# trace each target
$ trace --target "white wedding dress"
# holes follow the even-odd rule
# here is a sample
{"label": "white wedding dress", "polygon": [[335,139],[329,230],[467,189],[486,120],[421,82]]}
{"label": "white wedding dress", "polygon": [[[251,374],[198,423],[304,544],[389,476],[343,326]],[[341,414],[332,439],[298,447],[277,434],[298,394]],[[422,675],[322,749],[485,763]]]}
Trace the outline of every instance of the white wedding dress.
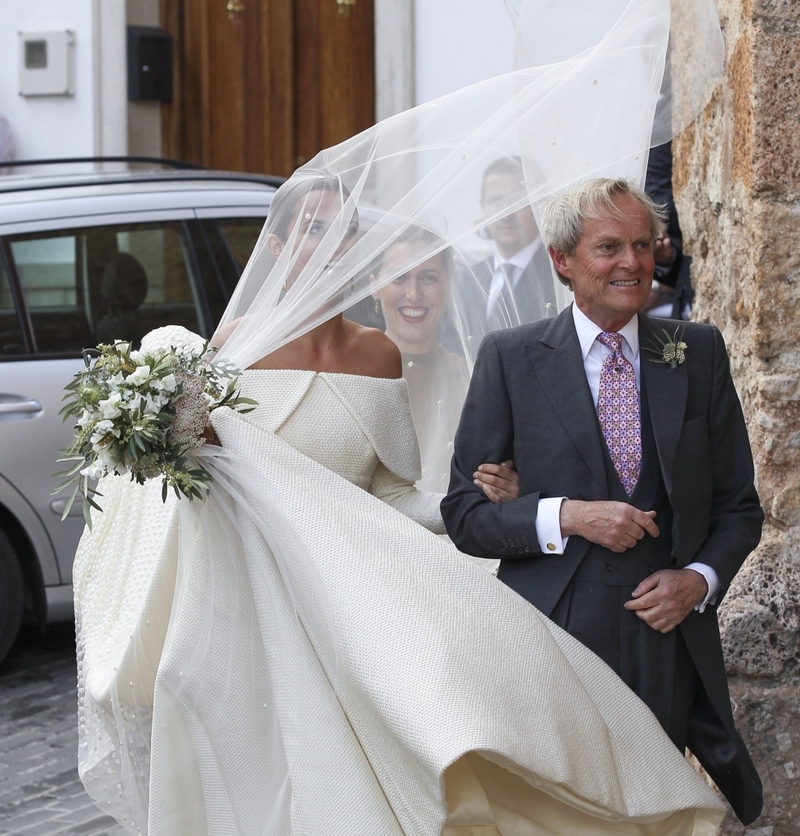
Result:
{"label": "white wedding dress", "polygon": [[310,371],[245,371],[240,388],[260,406],[247,416],[221,408],[212,415],[224,452],[208,452],[216,474],[215,488],[205,502],[161,501],[160,483],[137,487],[123,478],[107,477],[100,486],[103,508],[82,540],[75,563],[76,614],[79,633],[80,773],[93,799],[134,832],[162,836],[439,836],[531,836],[535,834],[713,834],[724,810],[713,792],[674,748],[644,704],[601,661],[525,601],[433,533],[441,530],[437,496],[414,490],[420,464],[404,382]]}

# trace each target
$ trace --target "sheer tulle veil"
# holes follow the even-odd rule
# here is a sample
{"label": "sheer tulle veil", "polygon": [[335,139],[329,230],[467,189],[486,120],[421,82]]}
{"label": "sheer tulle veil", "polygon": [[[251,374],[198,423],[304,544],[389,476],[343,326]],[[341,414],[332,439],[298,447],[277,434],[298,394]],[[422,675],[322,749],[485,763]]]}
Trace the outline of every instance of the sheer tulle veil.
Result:
{"label": "sheer tulle veil", "polygon": [[[557,314],[571,299],[545,263],[530,279],[534,289],[526,307],[511,294],[497,299],[489,318],[490,290],[484,263],[493,258],[497,225],[514,213],[532,209],[535,218],[546,199],[580,180],[602,176],[627,177],[643,185],[649,147],[669,140],[693,120],[721,77],[723,47],[712,0],[505,0],[517,26],[514,71],[401,113],[318,155],[300,169],[277,191],[265,226],[220,325],[228,335],[220,355],[244,369],[338,313],[365,324],[383,327],[400,345],[422,451],[423,487],[444,491],[453,432],[477,348],[487,329]],[[222,569],[227,554],[197,555],[197,530],[235,531],[246,522],[273,551],[286,594],[273,607],[289,606],[301,634],[313,642],[320,667],[339,695],[347,693],[335,626],[320,580],[294,543],[291,517],[277,500],[254,509],[241,462],[226,452],[205,447],[198,453],[216,477],[209,502],[160,502],[160,486],[130,489],[153,497],[146,515],[131,522],[174,542],[175,565],[160,568],[166,580],[138,588],[129,568],[119,576],[126,613],[154,599],[166,614],[160,626],[144,618],[125,627],[90,613],[102,609],[109,582],[97,585],[89,549],[76,562],[76,616],[79,630],[98,639],[80,644],[81,773],[93,797],[134,832],[144,832],[154,796],[150,778],[152,696],[162,653],[173,653],[175,624],[185,596],[197,594],[187,577],[188,567],[205,558],[204,593],[210,600],[223,594]],[[266,833],[282,833],[290,794],[279,725],[270,697],[264,697],[261,733],[272,742],[268,760],[252,765],[259,779],[251,794]],[[210,623],[194,642],[168,692],[191,713],[193,683],[204,679],[204,654],[224,626]],[[319,674],[297,662],[295,690],[299,717],[315,716],[309,691],[301,686]],[[499,163],[507,189],[488,198],[486,172]],[[96,516],[94,538],[103,537],[112,513],[125,513],[125,499]],[[395,289],[412,280],[418,284],[416,301],[400,301]],[[281,480],[258,486],[261,497],[281,494]],[[151,644],[142,637],[160,629],[162,638]],[[258,585],[262,568],[254,567],[251,582]],[[264,637],[279,646],[284,634]],[[282,683],[260,683],[266,692]],[[664,75],[669,53],[672,78]]]}
{"label": "sheer tulle veil", "polygon": [[[244,368],[340,311],[366,325],[386,326],[387,301],[372,306],[381,289],[449,247],[454,254],[444,279],[446,300],[425,301],[418,331],[434,331],[447,352],[438,361],[455,368],[463,357],[465,376],[486,330],[553,315],[571,300],[549,270],[546,258],[537,260],[533,303],[526,307],[506,298],[499,300],[493,324],[487,321],[488,284],[480,274],[481,261],[494,253],[491,229],[501,219],[532,205],[534,213],[550,196],[585,178],[620,175],[643,185],[649,147],[669,140],[694,119],[720,78],[724,52],[713,0],[565,0],[556,4],[534,0],[508,0],[507,8],[516,20],[515,71],[456,92],[383,121],[335,147],[326,149],[297,171],[279,191],[272,211],[221,324],[239,321],[221,353]],[[438,449],[452,434],[464,387],[452,385],[412,403],[423,449]],[[505,191],[488,203],[484,199],[484,173],[501,159],[518,175],[505,178]],[[431,454],[432,462],[423,461],[424,487],[445,491],[447,468]],[[383,257],[410,226],[430,231],[433,235],[387,260]],[[429,391],[443,378],[434,370],[426,374]],[[318,199],[318,189],[337,194],[336,204]],[[421,346],[400,345],[421,360]],[[391,261],[390,269],[375,270],[380,260]],[[671,52],[672,77],[664,72]],[[276,257],[275,239],[285,244]]]}

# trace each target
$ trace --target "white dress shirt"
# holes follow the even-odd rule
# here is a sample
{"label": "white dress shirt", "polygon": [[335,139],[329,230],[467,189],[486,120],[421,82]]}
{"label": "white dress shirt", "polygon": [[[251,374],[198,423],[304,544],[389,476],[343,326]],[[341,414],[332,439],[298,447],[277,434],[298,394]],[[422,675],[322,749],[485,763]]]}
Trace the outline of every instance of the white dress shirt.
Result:
{"label": "white dress shirt", "polygon": [[489,322],[495,305],[503,290],[506,280],[506,275],[503,268],[505,264],[511,264],[514,269],[510,282],[512,290],[516,289],[518,282],[530,263],[536,251],[541,244],[541,239],[537,238],[534,242],[519,251],[507,260],[502,258],[499,254],[495,252],[492,277],[487,300],[486,315],[486,321]]}
{"label": "white dress shirt", "polygon": [[[598,341],[596,337],[604,331],[588,318],[574,303],[571,308],[582,355],[585,371],[595,408],[598,402],[600,377],[604,360],[611,353],[611,349]],[[540,550],[546,554],[563,554],[569,538],[562,536],[560,525],[560,506],[567,497],[542,498],[538,503],[535,527]],[[618,332],[622,337],[622,353],[631,364],[635,372],[637,388],[640,392],[640,351],[638,329],[638,319],[636,315]],[[696,608],[699,612],[703,612],[707,604],[715,595],[719,588],[719,580],[714,568],[702,563],[690,563],[687,567],[700,573],[707,580],[708,592],[704,599]]]}

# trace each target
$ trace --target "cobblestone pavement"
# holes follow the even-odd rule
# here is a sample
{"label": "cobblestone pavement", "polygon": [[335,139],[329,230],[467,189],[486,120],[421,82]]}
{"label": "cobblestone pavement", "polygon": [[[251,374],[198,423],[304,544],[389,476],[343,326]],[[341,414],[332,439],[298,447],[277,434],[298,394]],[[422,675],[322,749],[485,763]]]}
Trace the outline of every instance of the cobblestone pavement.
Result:
{"label": "cobblestone pavement", "polygon": [[72,625],[54,625],[43,635],[36,629],[25,629],[4,663],[0,664],[0,834],[19,836],[123,836],[125,831],[93,805],[79,780],[77,772],[77,717],[75,649]]}

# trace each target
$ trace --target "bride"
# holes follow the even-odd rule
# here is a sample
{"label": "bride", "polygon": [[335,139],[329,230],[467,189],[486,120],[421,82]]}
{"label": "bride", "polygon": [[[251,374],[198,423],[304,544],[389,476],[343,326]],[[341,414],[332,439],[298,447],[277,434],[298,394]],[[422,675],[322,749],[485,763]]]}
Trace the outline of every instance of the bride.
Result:
{"label": "bride", "polygon": [[[218,834],[521,836],[546,833],[713,834],[724,808],[676,749],[647,709],[598,658],[433,532],[442,531],[437,496],[414,490],[421,468],[408,397],[395,349],[385,335],[343,321],[342,311],[378,290],[372,268],[379,254],[412,224],[432,229],[431,243],[379,274],[385,284],[454,243],[467,261],[479,227],[586,174],[567,165],[575,155],[545,134],[559,96],[574,107],[577,87],[616,132],[607,157],[590,162],[635,175],[653,132],[653,109],[669,32],[667,0],[632,0],[596,26],[602,37],[581,56],[499,79],[385,122],[312,160],[277,193],[267,223],[217,334],[222,356],[244,367],[239,388],[259,406],[246,416],[220,408],[211,416],[215,440],[196,454],[215,478],[204,502],[161,501],[160,484],[136,485],[108,476],[101,487],[104,509],[80,543],[74,570],[79,659],[80,774],[92,798],[132,833],[171,836]],[[468,202],[488,162],[501,155],[521,156],[527,172],[551,172],[483,215]],[[607,69],[624,79],[645,115],[621,114],[601,96]],[[143,348],[197,344],[200,338],[170,327],[149,334]],[[522,5],[517,54],[536,52],[524,22],[529,6]]]}

